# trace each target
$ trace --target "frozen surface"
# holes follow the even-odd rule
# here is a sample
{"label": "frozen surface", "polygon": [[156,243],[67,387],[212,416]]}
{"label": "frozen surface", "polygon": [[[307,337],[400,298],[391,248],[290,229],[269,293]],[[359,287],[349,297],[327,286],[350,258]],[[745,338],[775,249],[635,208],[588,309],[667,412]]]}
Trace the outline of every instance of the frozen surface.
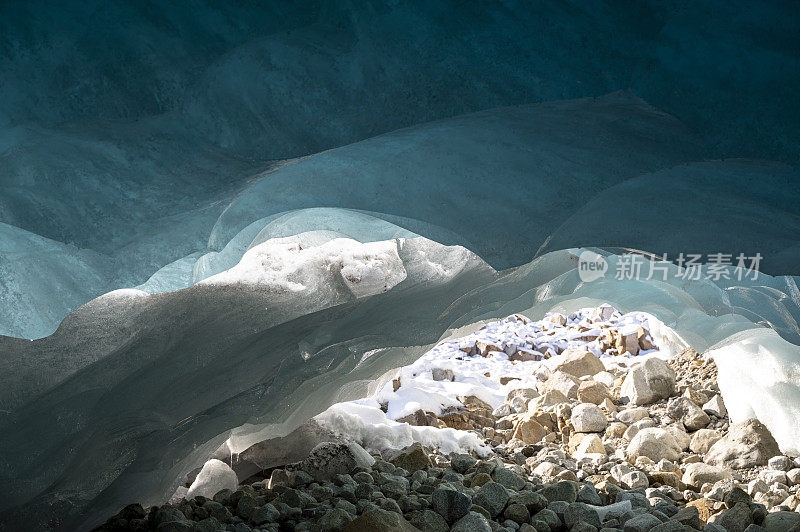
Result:
{"label": "frozen surface", "polygon": [[[797,330],[798,307],[790,294],[795,279],[762,275],[755,281],[619,280],[611,276],[583,284],[575,270],[580,249],[549,253],[524,266],[498,274],[469,251],[417,238],[397,240],[397,251],[407,277],[386,292],[355,298],[308,314],[306,298],[260,290],[257,285],[231,286],[201,283],[180,291],[149,295],[141,291],[117,291],[90,303],[69,316],[54,335],[32,342],[7,338],[0,342],[0,370],[11,385],[0,389],[0,445],[3,449],[0,489],[4,494],[0,523],[12,523],[19,519],[57,520],[67,528],[98,521],[133,499],[148,503],[168,499],[186,473],[202,465],[236,428],[244,442],[248,431],[279,437],[333,404],[370,395],[368,381],[392,369],[411,364],[452,329],[456,337],[475,332],[475,325],[520,312],[537,321],[550,312],[569,313],[607,302],[623,313],[644,312],[653,337],[661,345],[691,345],[702,352],[721,342],[759,341],[776,370],[758,378],[759,391],[740,404],[732,400],[732,416],[761,415],[785,449],[800,438],[796,424],[780,425],[794,414],[793,398],[800,386],[794,365],[799,358]],[[326,414],[330,427],[361,434],[360,443],[368,448],[414,441],[468,449],[475,442],[456,433],[441,441],[425,431],[399,426],[392,419],[423,398],[400,395],[387,417],[372,398]],[[743,355],[716,354],[724,395],[740,383],[723,358],[742,362]],[[768,397],[775,410],[763,413],[753,399]],[[487,387],[486,401],[496,402],[504,390]],[[465,392],[478,388],[467,380],[456,384]],[[623,258],[608,255],[611,272]],[[746,315],[738,310],[743,297],[749,297]],[[52,503],[57,500],[68,501],[69,508]],[[569,346],[568,336],[556,341]],[[365,416],[352,416],[354,407]]]}
{"label": "frozen surface", "polygon": [[188,499],[198,496],[203,496],[210,499],[218,492],[224,489],[235,491],[238,486],[238,479],[235,472],[225,463],[216,459],[211,459],[206,462],[189,488],[185,496]]}
{"label": "frozen surface", "polygon": [[[372,395],[369,381],[393,368],[408,366],[442,339],[520,311],[535,320],[608,302],[623,312],[646,312],[654,339],[713,350],[732,417],[762,417],[785,449],[800,440],[797,422],[800,300],[795,274],[799,273],[797,167],[799,110],[796,104],[800,19],[793,4],[687,3],[543,2],[533,11],[527,3],[397,2],[194,3],[189,11],[163,1],[144,3],[85,1],[0,3],[0,294],[0,383],[0,528],[87,528],[134,499],[149,504],[167,499],[186,472],[200,467],[234,430],[243,442],[258,432],[280,436],[335,403]],[[583,283],[575,270],[582,245],[664,252],[764,254],[759,280],[615,279],[613,275]],[[331,425],[360,434],[365,446],[416,441],[467,448],[477,443],[460,434],[436,443],[429,431],[404,428],[366,399],[330,415]],[[424,399],[409,395],[392,404],[392,417]],[[727,398],[741,386],[753,387],[752,395]],[[494,402],[503,390],[488,387],[485,398]],[[735,160],[731,157],[768,158],[780,163]],[[624,259],[608,255],[610,273]]]}

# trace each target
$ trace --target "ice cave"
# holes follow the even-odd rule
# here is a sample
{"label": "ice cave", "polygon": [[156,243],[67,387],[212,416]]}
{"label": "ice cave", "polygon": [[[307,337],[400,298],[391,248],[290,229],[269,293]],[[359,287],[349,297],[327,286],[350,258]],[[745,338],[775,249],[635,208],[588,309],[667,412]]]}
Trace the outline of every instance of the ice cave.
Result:
{"label": "ice cave", "polygon": [[319,532],[557,532],[800,531],[800,5],[797,1],[575,0],[295,0],[6,0],[0,2],[0,531]]}

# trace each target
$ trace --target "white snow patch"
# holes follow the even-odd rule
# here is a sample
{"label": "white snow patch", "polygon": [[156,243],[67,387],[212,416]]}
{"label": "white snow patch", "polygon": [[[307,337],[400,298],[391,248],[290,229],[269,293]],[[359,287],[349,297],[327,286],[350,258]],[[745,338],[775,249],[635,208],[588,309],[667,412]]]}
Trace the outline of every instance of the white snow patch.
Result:
{"label": "white snow patch", "polygon": [[216,493],[223,489],[230,489],[235,491],[238,486],[238,479],[236,473],[225,463],[216,459],[210,459],[204,465],[202,469],[190,487],[186,495],[187,500],[199,495],[209,498],[212,498]]}
{"label": "white snow patch", "polygon": [[271,239],[248,250],[237,265],[230,269],[201,281],[197,284],[218,285],[257,285],[273,292],[284,293],[310,292],[319,289],[324,285],[344,284],[355,297],[364,297],[387,291],[406,278],[406,271],[397,251],[397,242],[393,240],[363,243],[349,238],[338,238],[316,245],[310,232],[288,237]]}

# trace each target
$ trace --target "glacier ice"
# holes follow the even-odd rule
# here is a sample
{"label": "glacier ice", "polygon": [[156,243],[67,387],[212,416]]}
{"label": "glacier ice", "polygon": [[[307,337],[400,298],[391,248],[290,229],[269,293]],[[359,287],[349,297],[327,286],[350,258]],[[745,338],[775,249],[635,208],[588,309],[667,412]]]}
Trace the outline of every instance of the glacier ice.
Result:
{"label": "glacier ice", "polygon": [[[622,311],[644,310],[665,324],[653,331],[677,345],[689,344],[703,351],[734,339],[772,335],[762,344],[776,366],[790,368],[800,357],[797,346],[739,313],[725,296],[732,283],[720,286],[712,282],[601,279],[583,284],[576,270],[578,250],[553,251],[523,266],[499,273],[464,248],[443,246],[419,237],[402,240],[395,248],[406,272],[405,278],[388,291],[349,299],[307,314],[305,297],[259,290],[257,285],[243,284],[236,291],[210,282],[152,296],[140,291],[113,292],[74,311],[54,335],[32,342],[7,339],[0,343],[0,369],[13,385],[0,391],[0,445],[8,451],[1,457],[0,490],[5,493],[0,518],[10,524],[21,515],[63,519],[63,524],[94,523],[131,499],[149,503],[167,499],[187,473],[203,464],[237,427],[252,427],[238,436],[246,442],[248,432],[281,436],[334,403],[367,395],[369,380],[412,361],[449,332],[521,311],[535,319],[550,311],[569,312],[606,301]],[[800,438],[800,426],[776,427],[790,411],[787,403],[800,387],[795,372],[772,371],[759,382],[775,411],[763,418],[786,450]],[[777,326],[776,305],[784,308],[781,326],[788,333],[799,311],[780,288],[787,281],[763,275],[758,284],[775,287],[771,294],[773,305],[749,308],[754,313],[764,310]],[[725,353],[716,355],[724,394],[742,383],[728,368]],[[398,443],[427,436],[398,431],[375,436]],[[731,402],[731,415],[760,414],[758,405]],[[347,426],[359,431],[370,431],[344,415],[330,426]],[[66,501],[71,510],[52,504],[55,500]],[[740,289],[754,289],[756,283],[748,280]],[[612,266],[620,257],[605,254]],[[330,275],[323,267],[318,275]],[[23,362],[46,361],[44,365]]]}
{"label": "glacier ice", "polygon": [[236,473],[231,469],[229,465],[217,459],[211,459],[206,462],[189,488],[185,496],[188,499],[198,496],[203,496],[211,499],[218,492],[224,489],[235,491],[238,486],[238,479]]}
{"label": "glacier ice", "polygon": [[[797,421],[800,300],[796,277],[800,254],[798,206],[798,106],[792,106],[799,79],[798,18],[784,16],[781,6],[640,3],[634,11],[609,3],[545,1],[532,11],[518,1],[487,5],[443,1],[374,3],[195,3],[190,11],[159,0],[145,4],[62,1],[55,6],[35,1],[0,4],[0,341],[0,528],[87,528],[130,501],[163,502],[186,476],[222,451],[240,450],[260,438],[284,435],[333,403],[372,394],[376,378],[412,362],[438,341],[517,311],[535,317],[606,303],[652,315],[651,330],[664,345],[689,345],[714,355],[733,420],[758,415],[788,451],[800,440]],[[613,272],[625,251],[764,253],[759,280],[582,280],[574,268],[585,245],[604,256]],[[436,435],[394,424],[376,404],[363,400],[361,418],[340,410],[329,426],[398,445]],[[734,158],[767,157],[779,163]]]}

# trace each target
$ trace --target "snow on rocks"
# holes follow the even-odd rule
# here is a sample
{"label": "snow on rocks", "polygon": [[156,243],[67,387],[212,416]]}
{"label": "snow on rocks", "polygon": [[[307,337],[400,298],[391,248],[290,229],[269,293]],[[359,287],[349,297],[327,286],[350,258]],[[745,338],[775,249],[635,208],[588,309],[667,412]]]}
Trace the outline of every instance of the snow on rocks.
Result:
{"label": "snow on rocks", "polygon": [[[171,504],[151,509],[151,515],[177,520],[183,530],[190,526],[234,530],[479,530],[532,532],[536,530],[722,530],[747,523],[774,530],[800,516],[800,459],[782,455],[767,428],[754,420],[731,426],[716,381],[716,365],[689,348],[664,362],[648,331],[646,314],[619,314],[614,308],[603,306],[570,314],[551,314],[536,323],[518,314],[489,324],[467,337],[445,340],[383,385],[371,397],[335,405],[313,420],[338,441],[319,445],[304,460],[270,469],[242,484],[202,497],[176,497]],[[122,514],[108,521],[112,530]]]}

